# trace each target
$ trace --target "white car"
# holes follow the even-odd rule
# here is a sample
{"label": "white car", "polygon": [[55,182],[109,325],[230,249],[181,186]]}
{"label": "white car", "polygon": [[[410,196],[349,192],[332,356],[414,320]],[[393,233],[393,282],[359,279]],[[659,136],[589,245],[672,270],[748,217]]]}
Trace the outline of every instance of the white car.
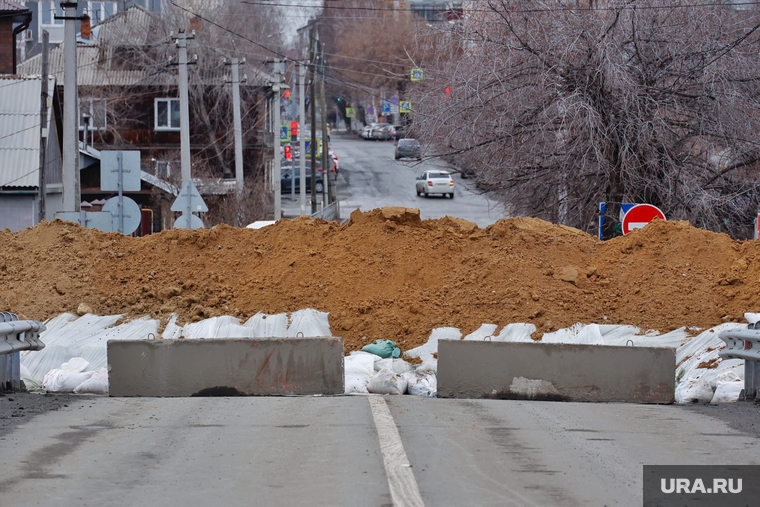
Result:
{"label": "white car", "polygon": [[454,181],[451,177],[450,173],[442,170],[428,170],[417,177],[416,184],[416,191],[418,196],[423,195],[425,198],[432,194],[439,194],[454,199]]}

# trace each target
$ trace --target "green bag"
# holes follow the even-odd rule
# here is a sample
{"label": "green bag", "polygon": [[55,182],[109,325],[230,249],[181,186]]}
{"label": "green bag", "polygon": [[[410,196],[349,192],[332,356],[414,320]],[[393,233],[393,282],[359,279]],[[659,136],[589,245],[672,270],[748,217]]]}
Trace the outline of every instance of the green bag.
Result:
{"label": "green bag", "polygon": [[401,352],[399,348],[395,346],[395,342],[388,340],[377,340],[375,344],[370,344],[365,346],[360,350],[380,356],[382,358],[399,358]]}

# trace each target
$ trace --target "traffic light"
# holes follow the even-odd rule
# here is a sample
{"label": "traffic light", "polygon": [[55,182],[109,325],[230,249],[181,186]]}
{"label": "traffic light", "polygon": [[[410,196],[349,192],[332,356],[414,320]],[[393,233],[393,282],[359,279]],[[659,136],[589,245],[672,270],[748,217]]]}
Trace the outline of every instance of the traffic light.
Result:
{"label": "traffic light", "polygon": [[451,88],[447,86],[444,91],[446,96],[446,97],[450,97],[451,92]]}
{"label": "traffic light", "polygon": [[286,160],[292,160],[292,150],[290,145],[285,145],[284,148],[284,155]]}
{"label": "traffic light", "polygon": [[296,121],[292,121],[290,125],[291,135],[291,142],[297,142],[298,140],[298,122]]}
{"label": "traffic light", "polygon": [[284,98],[286,99],[290,99],[290,91],[289,89],[285,89],[284,92]]}

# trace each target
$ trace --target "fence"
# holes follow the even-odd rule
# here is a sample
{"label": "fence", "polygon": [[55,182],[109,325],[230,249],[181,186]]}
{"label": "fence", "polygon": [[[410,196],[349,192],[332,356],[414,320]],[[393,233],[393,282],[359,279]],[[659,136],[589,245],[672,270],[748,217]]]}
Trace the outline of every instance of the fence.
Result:
{"label": "fence", "polygon": [[744,359],[745,361],[744,395],[745,399],[755,399],[758,393],[758,388],[760,388],[760,323],[755,324],[749,324],[747,328],[740,328],[728,330],[720,333],[719,338],[726,343],[726,348],[719,352],[719,356],[723,358]]}
{"label": "fence", "polygon": [[11,391],[20,389],[21,385],[20,374],[20,352],[24,350],[41,350],[46,346],[39,338],[39,333],[47,328],[39,322],[28,320],[19,320],[15,314],[0,311],[0,391],[6,390]]}
{"label": "fence", "polygon": [[332,203],[311,215],[312,218],[322,218],[328,221],[340,221],[340,212],[337,200]]}

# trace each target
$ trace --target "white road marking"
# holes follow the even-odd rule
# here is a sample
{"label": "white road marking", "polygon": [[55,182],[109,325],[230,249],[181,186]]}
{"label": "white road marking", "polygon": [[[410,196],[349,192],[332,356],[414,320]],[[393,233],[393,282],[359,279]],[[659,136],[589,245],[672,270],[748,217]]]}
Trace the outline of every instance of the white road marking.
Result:
{"label": "white road marking", "polygon": [[391,494],[392,502],[394,507],[424,507],[417,483],[414,477],[412,467],[407,457],[396,425],[383,397],[370,395],[369,400],[378,435]]}

